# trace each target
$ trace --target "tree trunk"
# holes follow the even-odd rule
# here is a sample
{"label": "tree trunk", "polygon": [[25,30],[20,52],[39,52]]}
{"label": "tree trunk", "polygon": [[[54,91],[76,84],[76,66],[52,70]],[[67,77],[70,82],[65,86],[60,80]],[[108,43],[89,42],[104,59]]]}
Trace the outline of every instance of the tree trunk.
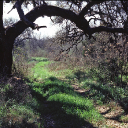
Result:
{"label": "tree trunk", "polygon": [[12,55],[13,43],[14,41],[9,38],[4,39],[0,40],[0,75],[3,76],[10,76],[11,75],[12,63]]}
{"label": "tree trunk", "polygon": [[14,31],[11,31],[14,29],[10,28],[6,29],[3,27],[3,1],[0,1],[0,76],[9,76],[11,75],[12,63],[12,54],[13,44],[16,37],[13,36]]}

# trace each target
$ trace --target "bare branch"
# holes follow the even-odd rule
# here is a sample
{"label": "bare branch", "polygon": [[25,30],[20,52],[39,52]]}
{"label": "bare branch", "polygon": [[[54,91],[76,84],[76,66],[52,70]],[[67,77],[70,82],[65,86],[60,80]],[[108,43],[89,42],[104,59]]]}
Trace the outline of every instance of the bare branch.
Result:
{"label": "bare branch", "polygon": [[[27,37],[25,38],[21,39],[17,39],[19,40],[14,44],[17,46],[22,42],[25,40],[26,40],[30,39],[29,40],[34,38]],[[18,42],[18,43],[17,44],[17,42]]]}
{"label": "bare branch", "polygon": [[34,23],[29,21],[24,15],[24,13],[22,9],[21,10],[21,6],[24,1],[25,0],[20,1],[22,0],[17,0],[17,1],[14,6],[16,8],[20,18],[25,24],[33,29],[35,29],[39,30],[39,28],[47,27],[45,26],[38,26],[38,25]]}
{"label": "bare branch", "polygon": [[107,0],[102,0],[104,1],[93,1],[88,3],[82,10],[79,14],[79,17],[84,17],[85,14],[87,14],[88,10],[93,6],[96,4],[99,4]]}
{"label": "bare branch", "polygon": [[9,14],[14,8],[15,10],[15,5],[14,5],[11,10],[6,14]]}
{"label": "bare branch", "polygon": [[36,3],[35,0],[32,0],[33,6],[36,7]]}
{"label": "bare branch", "polygon": [[128,30],[127,30],[123,28],[113,28],[109,27],[99,26],[100,27],[90,28],[90,33],[92,34],[96,32],[100,32],[104,31],[114,33],[118,32],[119,33],[128,33]]}
{"label": "bare branch", "polygon": [[[82,18],[80,18],[77,14],[76,15],[73,11],[57,7],[48,5],[41,5],[36,7],[27,14],[24,16],[23,14],[23,18],[27,19],[31,23],[33,24],[33,23],[38,17],[43,16],[45,15],[50,17],[53,16],[60,16],[65,19],[67,19],[76,24],[77,27],[83,31],[85,35],[87,34],[91,37],[92,34],[96,32],[100,32],[103,31],[115,33],[115,32],[122,33],[128,33],[128,31],[126,29],[120,28],[115,28],[102,26],[93,28],[90,28],[89,23],[84,17]],[[16,28],[12,30],[15,31],[11,34],[15,35],[16,38],[17,36],[17,35],[21,34],[28,26],[28,25],[23,23],[25,22],[20,21],[18,22],[17,23],[13,25]],[[35,26],[35,23],[34,26],[34,28],[38,28],[38,26]]]}

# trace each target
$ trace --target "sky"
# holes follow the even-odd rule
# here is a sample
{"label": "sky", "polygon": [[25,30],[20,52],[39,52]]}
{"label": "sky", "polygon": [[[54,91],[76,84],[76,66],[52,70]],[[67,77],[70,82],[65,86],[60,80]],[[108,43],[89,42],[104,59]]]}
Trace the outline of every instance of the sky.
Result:
{"label": "sky", "polygon": [[[41,35],[41,37],[51,37],[55,36],[56,33],[59,29],[59,25],[53,25],[52,21],[51,21],[50,17],[44,16],[44,18],[40,17],[37,19],[36,20],[34,23],[38,24],[40,26],[47,26],[47,28],[42,28],[38,30],[40,31],[36,30],[33,30],[36,35]],[[13,5],[9,3],[5,3],[4,6],[4,12],[3,19],[13,18],[17,20],[17,21],[20,20],[19,16],[16,9],[13,9],[8,15],[7,13],[12,9]],[[33,7],[32,5],[28,5],[28,9],[24,9],[24,14],[25,14],[34,8]]]}

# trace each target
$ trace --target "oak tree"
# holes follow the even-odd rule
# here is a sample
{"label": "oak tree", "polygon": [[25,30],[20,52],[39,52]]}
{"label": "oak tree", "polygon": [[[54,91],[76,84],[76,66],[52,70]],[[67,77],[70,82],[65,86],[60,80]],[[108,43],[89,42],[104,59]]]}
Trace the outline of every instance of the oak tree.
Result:
{"label": "oak tree", "polygon": [[[68,6],[63,6],[49,5],[47,1],[41,0],[34,0],[30,1],[24,0],[7,0],[4,2],[13,2],[13,7],[12,9],[16,8],[20,18],[20,20],[12,25],[5,28],[3,25],[3,4],[4,0],[0,2],[0,74],[3,75],[8,75],[8,77],[11,73],[11,68],[13,61],[12,56],[12,52],[14,41],[23,31],[29,27],[30,27],[34,30],[35,29],[39,30],[39,29],[47,26],[39,26],[33,22],[37,19],[42,16],[44,16],[53,17],[51,16],[62,17],[58,20],[64,19],[68,20],[75,25],[72,28],[72,23],[67,29],[67,34],[70,35],[69,38],[75,38],[78,36],[85,35],[89,38],[93,37],[93,33],[100,32],[104,31],[109,32],[114,34],[119,33],[123,33],[127,34],[128,32],[128,2],[123,0],[117,1],[108,1],[104,0],[100,1],[89,0],[85,1],[77,1],[77,0],[74,2],[73,0],[69,1],[57,1],[61,3],[63,2]],[[25,15],[24,16],[24,11],[21,7],[22,4],[31,4],[29,3],[33,3],[33,9]],[[98,21],[103,24],[96,26],[95,26],[96,21]],[[86,20],[88,16],[89,20]],[[92,27],[92,21],[94,25]],[[78,33],[80,32],[81,34]],[[127,38],[126,41],[128,40]]]}

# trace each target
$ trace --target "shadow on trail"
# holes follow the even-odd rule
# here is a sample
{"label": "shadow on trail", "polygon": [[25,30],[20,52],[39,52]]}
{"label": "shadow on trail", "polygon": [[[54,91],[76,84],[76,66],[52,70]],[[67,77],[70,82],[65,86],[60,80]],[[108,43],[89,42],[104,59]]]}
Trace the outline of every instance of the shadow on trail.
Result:
{"label": "shadow on trail", "polygon": [[46,58],[40,59],[41,58],[37,59],[39,58],[35,59],[37,58],[33,58],[28,61],[30,62],[35,62],[33,61],[38,62],[45,62],[50,61]]}
{"label": "shadow on trail", "polygon": [[[94,92],[94,94],[89,96],[91,98],[95,97],[100,98],[100,100],[104,103],[106,103],[112,100],[119,104],[127,115],[128,111],[128,97],[126,93],[127,93],[125,89],[124,90],[121,88],[116,87],[108,85],[97,85],[88,83],[87,86],[90,86],[90,90],[96,90],[92,92]],[[124,99],[122,96],[122,95],[126,95]]]}
{"label": "shadow on trail", "polygon": [[[110,119],[115,120],[119,122],[123,122],[120,119],[120,117],[123,115],[124,116],[128,114],[128,88],[127,86],[123,86],[119,87],[120,86],[115,86],[111,84],[108,83],[104,84],[104,82],[100,81],[99,82],[100,78],[97,78],[98,82],[97,80],[94,84],[93,81],[93,76],[89,75],[91,74],[85,74],[87,73],[80,71],[78,71],[74,73],[74,75],[66,77],[70,80],[74,80],[72,79],[76,78],[80,84],[82,81],[84,84],[82,88],[86,89],[81,95],[85,97],[88,97],[89,99],[93,99],[95,103],[96,102],[98,101],[103,103],[109,103],[110,101],[114,101],[121,106],[121,107],[124,111],[124,112],[120,114],[115,117],[110,118]],[[109,113],[109,112],[108,110],[105,114]],[[87,80],[90,79],[92,80]]]}
{"label": "shadow on trail", "polygon": [[[91,128],[95,128],[93,125],[86,121],[85,120],[82,116],[86,117],[89,119],[90,117],[90,122],[91,121],[93,117],[93,112],[91,111],[94,111],[93,104],[88,100],[84,100],[86,99],[81,97],[76,93],[75,93],[72,87],[54,77],[50,77],[50,78],[45,81],[47,82],[42,83],[38,83],[32,86],[31,87],[33,97],[35,97],[38,102],[39,106],[38,106],[37,110],[41,115],[43,119],[44,117],[44,127],[47,128],[53,127],[54,128],[81,128],[85,127]],[[91,116],[89,117],[86,116]]]}

